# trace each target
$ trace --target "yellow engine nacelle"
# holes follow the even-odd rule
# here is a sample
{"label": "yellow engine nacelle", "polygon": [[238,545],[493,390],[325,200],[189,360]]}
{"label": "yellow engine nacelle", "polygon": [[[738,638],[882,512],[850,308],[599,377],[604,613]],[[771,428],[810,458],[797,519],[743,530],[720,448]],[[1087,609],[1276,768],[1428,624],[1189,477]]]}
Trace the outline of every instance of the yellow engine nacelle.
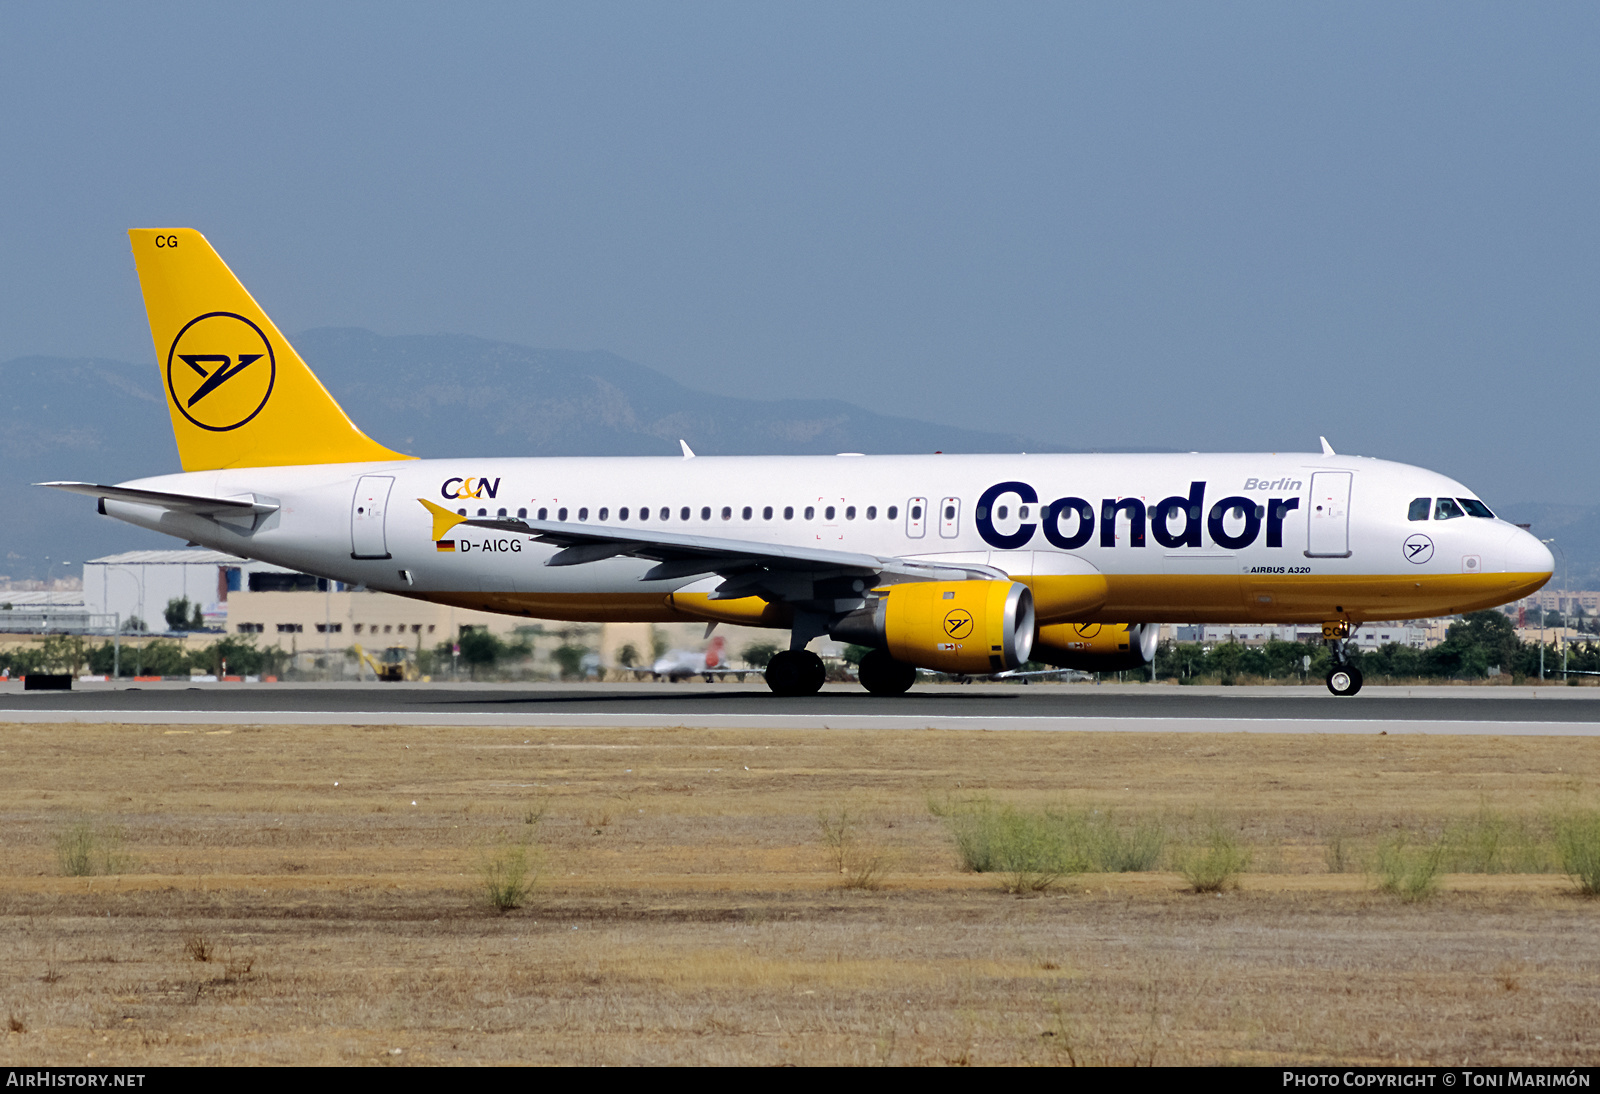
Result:
{"label": "yellow engine nacelle", "polygon": [[1092,672],[1117,671],[1144,667],[1153,661],[1159,637],[1159,624],[1091,624],[1062,624],[1040,627],[1032,648],[1032,659],[1046,664]]}
{"label": "yellow engine nacelle", "polygon": [[884,649],[896,660],[911,665],[950,673],[984,674],[1016,668],[1029,659],[1035,628],[1032,594],[1026,586],[1016,582],[974,580],[947,582],[916,582],[890,586],[866,607],[844,617],[829,630],[833,638]]}

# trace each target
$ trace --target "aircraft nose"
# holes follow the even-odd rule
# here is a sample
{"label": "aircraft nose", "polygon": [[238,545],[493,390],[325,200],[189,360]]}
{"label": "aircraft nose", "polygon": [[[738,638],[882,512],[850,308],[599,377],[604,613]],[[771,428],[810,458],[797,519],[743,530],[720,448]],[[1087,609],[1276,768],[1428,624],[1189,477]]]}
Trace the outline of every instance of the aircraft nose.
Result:
{"label": "aircraft nose", "polygon": [[1509,573],[1519,573],[1536,574],[1548,578],[1554,571],[1554,558],[1547,546],[1525,530],[1517,529],[1506,543],[1503,553],[1505,571]]}

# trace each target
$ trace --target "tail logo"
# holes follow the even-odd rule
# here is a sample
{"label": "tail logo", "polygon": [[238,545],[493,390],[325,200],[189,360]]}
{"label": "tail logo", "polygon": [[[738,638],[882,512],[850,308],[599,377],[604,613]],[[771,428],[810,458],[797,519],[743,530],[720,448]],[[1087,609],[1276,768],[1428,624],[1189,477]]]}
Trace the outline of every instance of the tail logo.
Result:
{"label": "tail logo", "polygon": [[207,431],[224,432],[239,428],[253,419],[267,405],[276,377],[275,359],[270,341],[256,324],[236,313],[214,312],[196,317],[182,328],[170,347],[166,369],[169,391],[174,405],[191,423]]}

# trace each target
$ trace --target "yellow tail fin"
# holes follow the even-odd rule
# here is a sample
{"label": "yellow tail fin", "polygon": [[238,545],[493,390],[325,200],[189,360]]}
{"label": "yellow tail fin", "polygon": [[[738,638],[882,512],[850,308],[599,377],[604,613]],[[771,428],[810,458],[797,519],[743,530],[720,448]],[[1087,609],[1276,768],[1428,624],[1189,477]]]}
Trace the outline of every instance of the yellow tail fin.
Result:
{"label": "yellow tail fin", "polygon": [[129,231],[182,466],[187,471],[240,467],[374,461],[410,458],[372,441],[354,425],[201,234],[191,229],[146,229]]}

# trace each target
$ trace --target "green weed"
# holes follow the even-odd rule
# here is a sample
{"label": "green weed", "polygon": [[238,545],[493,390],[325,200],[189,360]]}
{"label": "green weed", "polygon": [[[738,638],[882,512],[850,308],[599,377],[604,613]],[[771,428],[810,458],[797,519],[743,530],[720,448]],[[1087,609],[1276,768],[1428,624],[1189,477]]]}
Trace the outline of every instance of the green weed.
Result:
{"label": "green weed", "polygon": [[1567,814],[1557,819],[1555,825],[1555,840],[1562,870],[1569,875],[1586,896],[1600,895],[1600,810],[1586,810]]}
{"label": "green weed", "polygon": [[120,874],[131,868],[132,858],[123,851],[123,835],[121,829],[114,826],[97,825],[86,819],[80,819],[61,832],[56,839],[56,849],[62,873],[67,876],[82,876]]}
{"label": "green weed", "polygon": [[1175,866],[1195,893],[1220,892],[1238,887],[1240,875],[1247,870],[1253,857],[1252,850],[1233,832],[1220,821],[1215,820],[1209,823],[1203,838],[1181,848],[1176,857]]}
{"label": "green weed", "polygon": [[1418,903],[1430,899],[1437,891],[1447,849],[1446,841],[1442,838],[1427,844],[1417,845],[1404,830],[1379,841],[1375,854],[1374,870],[1380,890],[1394,894],[1406,903]]}

